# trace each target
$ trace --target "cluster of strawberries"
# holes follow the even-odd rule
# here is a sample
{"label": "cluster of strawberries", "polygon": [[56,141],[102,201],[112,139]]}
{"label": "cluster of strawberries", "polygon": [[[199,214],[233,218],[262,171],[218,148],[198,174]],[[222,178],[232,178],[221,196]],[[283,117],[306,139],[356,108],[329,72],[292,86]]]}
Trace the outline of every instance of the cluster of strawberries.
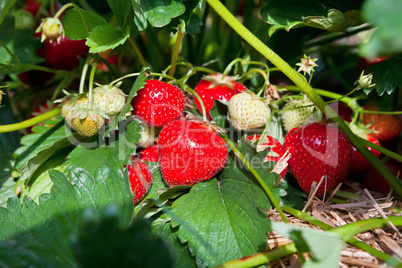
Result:
{"label": "cluster of strawberries", "polygon": [[[184,117],[185,97],[180,89],[170,84],[156,80],[148,80],[145,85],[132,100],[133,114],[143,122],[142,140],[137,144],[142,148],[138,157],[132,158],[132,165],[141,165],[141,169],[129,168],[131,185],[137,203],[145,194],[152,183],[152,174],[143,161],[159,162],[163,178],[168,186],[181,185],[191,185],[210,179],[225,166],[228,154],[225,142],[217,133],[211,122],[204,122],[192,117]],[[322,197],[346,179],[349,172],[354,174],[365,172],[371,168],[370,163],[353,147],[345,134],[333,124],[329,124],[324,121],[307,123],[314,112],[314,105],[308,101],[295,99],[286,103],[281,112],[281,117],[286,134],[283,145],[274,138],[268,135],[261,145],[263,149],[269,148],[266,161],[284,162],[285,166],[280,173],[282,177],[287,173],[286,164],[304,192],[310,193],[313,189],[316,196]],[[228,113],[231,124],[236,130],[247,130],[264,126],[270,117],[270,109],[266,100],[247,90],[245,86],[236,82],[229,77],[225,79],[218,75],[204,77],[194,89],[204,105],[194,96],[195,105],[201,114],[204,107],[208,119],[212,119],[210,112],[216,99],[228,103]],[[376,134],[366,132],[364,137],[375,144],[379,144],[377,137],[382,137],[377,128]],[[261,138],[258,134],[246,137],[251,143],[255,143]],[[368,148],[379,158],[381,154],[378,151]],[[372,124],[370,128],[375,129],[378,124]],[[395,135],[399,135],[400,129],[395,131]]]}

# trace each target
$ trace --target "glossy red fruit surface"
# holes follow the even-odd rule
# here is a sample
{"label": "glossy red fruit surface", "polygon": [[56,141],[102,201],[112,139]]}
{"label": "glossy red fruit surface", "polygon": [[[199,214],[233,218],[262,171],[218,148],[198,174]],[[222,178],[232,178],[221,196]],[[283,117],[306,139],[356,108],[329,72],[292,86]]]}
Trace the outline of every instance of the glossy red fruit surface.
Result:
{"label": "glossy red fruit surface", "polygon": [[[350,167],[350,172],[355,173],[361,173],[368,170],[371,166],[370,162],[363,157],[356,149],[357,148],[353,147],[353,156]],[[373,135],[369,134],[366,135],[366,140],[367,140],[375,144],[380,146],[378,139],[376,139]],[[370,147],[366,146],[368,150],[372,152],[377,158],[380,158],[381,154],[379,151],[375,150]]]}
{"label": "glossy red fruit surface", "polygon": [[134,204],[137,204],[145,195],[151,186],[152,182],[152,174],[147,165],[141,160],[137,158],[133,158],[128,168],[129,180],[132,191],[134,195]]}
{"label": "glossy red fruit surface", "polygon": [[[246,90],[246,87],[242,84],[232,81],[230,82],[230,86],[226,84],[217,84],[215,85],[210,81],[203,79],[196,85],[194,91],[199,95],[203,102],[208,118],[211,119],[210,111],[213,107],[214,101],[217,100],[228,102],[233,96]],[[202,113],[202,108],[200,103],[197,98],[194,98],[195,105],[200,113]]]}
{"label": "glossy red fruit surface", "polygon": [[139,153],[139,158],[144,161],[151,162],[158,162],[159,158],[159,156],[158,145],[156,144],[154,145],[152,145],[152,146],[142,150]]}
{"label": "glossy red fruit surface", "polygon": [[[269,148],[268,153],[266,157],[266,161],[271,161],[278,162],[280,159],[285,153],[285,151],[282,145],[279,141],[272,137],[268,135],[267,134],[265,141],[261,144],[263,149]],[[258,140],[260,139],[260,135],[256,134],[255,135],[246,137],[246,140],[250,140],[253,144],[257,144]],[[280,176],[284,177],[287,171],[287,167],[281,172]]]}
{"label": "glossy red fruit surface", "polygon": [[[367,172],[364,176],[361,182],[363,186],[371,190],[385,194],[389,193],[391,189],[391,187],[389,184],[376,169],[376,168],[372,166]],[[401,178],[402,174],[402,163],[392,159],[388,159],[383,161],[384,165],[390,170],[390,172],[396,176],[399,174],[399,179]]]}
{"label": "glossy red fruit surface", "polygon": [[202,123],[192,121],[185,119],[181,119],[172,122],[164,127],[160,132],[158,144],[159,148],[159,162],[162,175],[165,181],[170,187],[176,185],[193,185],[199,182],[210,179],[224,167],[227,161],[228,153],[225,141],[210,127]]}
{"label": "glossy red fruit surface", "polygon": [[183,116],[185,105],[185,97],[181,90],[175,86],[158,80],[148,80],[144,86],[138,91],[136,96],[132,100],[131,104],[133,108],[133,114],[145,123],[151,126],[161,127]]}
{"label": "glossy red fruit surface", "polygon": [[89,47],[85,45],[86,40],[71,40],[67,37],[62,37],[59,44],[57,41],[50,43],[48,39],[45,41],[43,46],[36,52],[38,56],[45,58],[45,62],[48,66],[56,69],[67,70],[72,70],[80,65],[79,58],[84,58],[88,53]]}
{"label": "glossy red fruit surface", "polygon": [[336,186],[347,178],[350,162],[353,156],[353,150],[350,142],[345,134],[339,129],[333,125],[321,123],[312,124],[294,128],[285,136],[284,149],[289,151],[291,155],[288,162],[290,170],[297,180],[301,188],[304,192],[309,193],[313,182],[319,182],[323,176],[325,176],[323,181],[316,194],[317,197],[322,197]]}

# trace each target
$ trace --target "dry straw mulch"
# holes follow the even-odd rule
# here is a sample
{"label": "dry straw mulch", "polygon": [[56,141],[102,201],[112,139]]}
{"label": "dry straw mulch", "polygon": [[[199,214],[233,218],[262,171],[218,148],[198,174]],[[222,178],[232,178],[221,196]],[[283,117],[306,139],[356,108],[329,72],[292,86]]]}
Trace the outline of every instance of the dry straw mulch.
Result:
{"label": "dry straw mulch", "polygon": [[[349,199],[346,203],[333,203],[330,199],[326,200],[321,200],[315,197],[310,198],[304,210],[319,220],[333,227],[337,227],[364,219],[402,215],[402,201],[396,196],[392,195],[392,192],[385,196],[376,192],[361,188],[358,183],[346,183],[347,192],[351,192],[359,196],[358,200]],[[390,255],[402,261],[402,229],[396,227],[392,225],[386,228],[372,230],[358,234],[355,238],[373,247],[378,250]],[[385,263],[366,252],[345,242],[342,252],[339,267],[386,267]],[[301,267],[297,254],[292,255],[272,262],[270,267]],[[288,243],[292,241],[274,231],[269,233],[268,244],[270,250]],[[289,223],[300,226],[320,230],[320,228],[286,213]],[[269,212],[271,220],[281,222],[281,217],[274,211]]]}

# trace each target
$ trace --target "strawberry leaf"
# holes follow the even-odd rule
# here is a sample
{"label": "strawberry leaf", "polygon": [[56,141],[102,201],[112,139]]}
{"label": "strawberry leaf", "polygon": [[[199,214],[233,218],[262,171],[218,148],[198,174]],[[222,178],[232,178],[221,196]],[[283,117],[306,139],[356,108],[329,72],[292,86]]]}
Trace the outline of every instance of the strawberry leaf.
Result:
{"label": "strawberry leaf", "polygon": [[123,32],[118,29],[114,26],[110,24],[103,24],[105,25],[100,25],[94,28],[88,35],[86,45],[90,47],[89,53],[97,53],[109,50],[109,49],[113,49],[118,46],[124,43],[130,35],[130,28],[127,26]]}
{"label": "strawberry leaf", "polygon": [[189,249],[195,256],[197,266],[202,267],[207,267],[214,266],[223,262],[253,254],[265,248],[269,222],[268,218],[261,213],[259,205],[267,208],[267,200],[262,204],[258,203],[255,191],[258,187],[252,182],[239,181],[236,179],[219,182],[215,179],[203,183],[199,183],[192,187],[191,191],[178,199],[173,203],[171,213],[175,215],[172,221],[172,227],[179,227],[178,234],[179,239],[183,242],[188,242]]}
{"label": "strawberry leaf", "polygon": [[152,229],[153,233],[160,237],[164,239],[164,240],[170,247],[174,251],[175,260],[174,267],[186,267],[190,268],[192,267],[196,268],[194,256],[192,257],[190,252],[185,243],[182,243],[178,237],[177,228],[172,228],[169,222],[166,219],[160,218],[155,220],[152,225]]}
{"label": "strawberry leaf", "polygon": [[181,0],[175,0],[164,2],[152,0],[145,0],[141,2],[141,6],[149,23],[154,27],[163,27],[170,23],[172,19],[179,16],[185,12],[185,7]]}
{"label": "strawberry leaf", "polygon": [[309,252],[311,256],[311,259],[306,261],[303,265],[303,267],[339,267],[340,255],[343,245],[340,235],[328,232],[323,232],[310,228],[306,228],[279,222],[272,222],[272,228],[279,233],[293,240],[295,243],[299,253]]}
{"label": "strawberry leaf", "polygon": [[125,28],[124,27],[127,17],[131,11],[131,0],[122,0],[116,1],[112,0],[108,0],[108,3],[115,16],[116,20],[118,24],[121,28]]}
{"label": "strawberry leaf", "polygon": [[134,22],[137,27],[139,31],[144,31],[147,27],[147,19],[145,14],[138,0],[132,0],[132,5],[134,13]]}
{"label": "strawberry leaf", "polygon": [[108,24],[107,23],[104,18],[92,12],[84,10],[79,8],[74,8],[76,9],[69,10],[63,18],[63,24],[66,36],[73,40],[79,40],[87,38],[89,34],[96,26]]}
{"label": "strawberry leaf", "polygon": [[4,19],[8,13],[9,11],[16,2],[16,0],[4,0],[0,6],[0,25],[1,25]]}
{"label": "strawberry leaf", "polygon": [[385,93],[389,95],[398,87],[402,87],[402,77],[399,75],[402,70],[402,60],[398,58],[392,58],[390,59],[384,60],[373,65],[368,68],[364,73],[368,73],[372,72],[373,76],[373,81],[376,85],[375,90],[380,97]]}
{"label": "strawberry leaf", "polygon": [[7,203],[7,208],[0,208],[0,239],[20,244],[23,240],[23,245],[32,250],[39,259],[43,258],[48,263],[58,267],[74,266],[75,261],[70,246],[70,237],[77,232],[77,227],[82,220],[81,212],[88,208],[92,209],[95,214],[100,215],[102,210],[109,204],[116,204],[119,208],[119,218],[122,227],[128,225],[132,216],[133,207],[131,190],[129,184],[127,172],[121,172],[116,169],[105,166],[100,166],[93,177],[85,170],[75,167],[70,167],[65,171],[65,175],[58,171],[50,171],[50,176],[54,184],[49,194],[41,195],[39,204],[26,196],[23,201],[16,198],[10,198]]}

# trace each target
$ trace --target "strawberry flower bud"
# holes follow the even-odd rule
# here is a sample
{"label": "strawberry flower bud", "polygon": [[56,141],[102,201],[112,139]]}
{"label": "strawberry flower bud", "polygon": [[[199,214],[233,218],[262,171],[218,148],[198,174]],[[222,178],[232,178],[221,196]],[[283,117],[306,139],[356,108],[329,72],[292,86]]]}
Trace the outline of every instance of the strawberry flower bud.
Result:
{"label": "strawberry flower bud", "polygon": [[43,42],[47,39],[48,39],[51,44],[56,38],[59,43],[61,38],[64,34],[63,26],[61,22],[58,18],[54,18],[50,17],[48,18],[43,19],[41,23],[35,32],[37,33],[42,32],[41,37],[41,42]]}
{"label": "strawberry flower bud", "polygon": [[296,64],[296,66],[299,66],[298,72],[302,72],[301,71],[305,74],[311,75],[312,72],[314,72],[314,67],[318,67],[319,66],[315,63],[317,60],[317,58],[313,58],[313,59],[306,55],[304,55],[304,57],[300,59],[301,61],[301,62]]}
{"label": "strawberry flower bud", "polygon": [[374,88],[376,84],[372,84],[373,75],[371,73],[366,75],[364,75],[364,71],[363,71],[360,76],[358,82],[360,87],[364,89],[370,89]]}

